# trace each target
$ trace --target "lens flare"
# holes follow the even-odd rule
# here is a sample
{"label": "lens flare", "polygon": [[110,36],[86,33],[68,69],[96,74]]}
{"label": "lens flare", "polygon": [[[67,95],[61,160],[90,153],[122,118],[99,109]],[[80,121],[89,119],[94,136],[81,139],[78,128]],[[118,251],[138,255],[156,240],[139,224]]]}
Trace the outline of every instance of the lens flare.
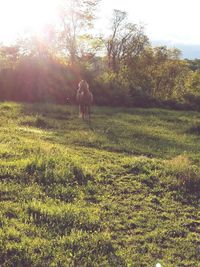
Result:
{"label": "lens flare", "polygon": [[21,34],[28,31],[32,31],[36,33],[43,31],[46,25],[55,24],[56,19],[57,11],[58,0],[20,0],[18,1],[8,0],[6,1],[0,1],[0,33],[1,31],[0,41],[11,42],[17,38]]}

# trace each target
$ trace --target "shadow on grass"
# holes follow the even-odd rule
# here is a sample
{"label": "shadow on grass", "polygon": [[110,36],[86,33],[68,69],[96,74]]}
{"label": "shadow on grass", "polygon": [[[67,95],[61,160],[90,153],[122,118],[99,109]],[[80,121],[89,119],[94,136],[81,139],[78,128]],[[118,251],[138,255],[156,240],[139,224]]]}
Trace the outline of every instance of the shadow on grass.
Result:
{"label": "shadow on grass", "polygon": [[[57,105],[53,104],[43,104],[37,103],[39,104],[22,104],[21,111],[25,116],[35,116],[39,115],[50,119],[67,120],[74,111],[74,107]],[[70,109],[71,107],[71,111]]]}
{"label": "shadow on grass", "polygon": [[[184,129],[186,123],[177,128],[176,123],[181,120],[181,116],[187,119],[186,114],[182,112],[165,110],[151,109],[146,109],[102,108],[95,108],[90,121],[78,119],[78,112],[77,107],[71,106],[65,106],[49,104],[22,104],[22,113],[26,116],[30,116],[30,120],[22,122],[30,126],[52,130],[52,136],[48,141],[64,145],[68,145],[83,147],[94,148],[111,152],[122,153],[130,155],[144,155],[148,157],[155,157],[168,158],[182,153],[186,151],[190,153],[198,152],[198,146],[191,142],[184,142],[181,135],[177,134],[180,129]],[[160,121],[164,120],[174,123],[174,129],[172,126],[168,127],[164,122],[154,130],[153,125],[157,125],[157,120]],[[141,119],[140,125],[135,124],[130,122],[132,116],[134,120],[134,114],[140,117],[136,119]],[[126,114],[130,114],[131,117],[126,117]],[[31,116],[35,118],[33,122]],[[150,132],[146,131],[150,128]]]}

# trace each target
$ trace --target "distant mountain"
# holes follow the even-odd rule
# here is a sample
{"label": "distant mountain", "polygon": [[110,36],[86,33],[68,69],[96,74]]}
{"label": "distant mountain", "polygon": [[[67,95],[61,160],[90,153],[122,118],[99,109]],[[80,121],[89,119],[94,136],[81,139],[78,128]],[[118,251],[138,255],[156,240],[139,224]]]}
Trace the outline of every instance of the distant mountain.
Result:
{"label": "distant mountain", "polygon": [[182,53],[182,58],[193,59],[197,58],[200,59],[200,45],[193,45],[177,43],[178,44],[174,43],[172,45],[172,43],[165,41],[152,41],[152,43],[154,46],[161,45],[166,45],[168,47],[174,47],[180,49]]}

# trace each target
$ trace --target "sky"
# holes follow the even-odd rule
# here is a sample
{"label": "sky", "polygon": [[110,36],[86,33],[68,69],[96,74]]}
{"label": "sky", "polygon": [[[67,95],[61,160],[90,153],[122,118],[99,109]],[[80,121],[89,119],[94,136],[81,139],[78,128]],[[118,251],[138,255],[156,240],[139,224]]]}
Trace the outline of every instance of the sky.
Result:
{"label": "sky", "polygon": [[130,21],[143,24],[145,27],[145,31],[149,37],[153,41],[165,41],[169,43],[177,43],[195,45],[200,45],[200,33],[199,29],[200,23],[200,18],[199,14],[200,6],[200,0],[102,0],[101,7],[102,5],[102,10],[101,14],[105,17],[109,17],[112,13],[111,9],[118,9],[128,12]]}
{"label": "sky", "polygon": [[56,12],[57,0],[0,0],[0,42],[7,43],[13,42],[16,38],[20,38],[23,34],[29,30],[36,32],[42,32],[46,25],[55,23],[56,19]]}
{"label": "sky", "polygon": [[[103,33],[109,25],[109,19],[111,18],[113,9],[119,9],[128,13],[130,22],[139,23],[145,26],[145,32],[152,42],[156,43],[174,45],[178,44],[200,46],[200,30],[199,32],[200,18],[199,14],[200,6],[200,0],[101,0],[98,10],[97,15],[102,18],[98,23],[99,27]],[[56,20],[56,5],[59,0],[0,0],[0,42],[11,42],[15,39],[23,35],[25,31],[30,29],[39,32],[43,29],[45,24],[53,24]]]}

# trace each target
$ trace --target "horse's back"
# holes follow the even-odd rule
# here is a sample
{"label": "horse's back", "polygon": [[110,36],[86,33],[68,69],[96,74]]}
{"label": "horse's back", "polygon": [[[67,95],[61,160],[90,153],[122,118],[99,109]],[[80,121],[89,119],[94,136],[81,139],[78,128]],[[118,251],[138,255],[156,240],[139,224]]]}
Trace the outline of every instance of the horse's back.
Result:
{"label": "horse's back", "polygon": [[88,92],[87,94],[83,92],[82,92],[78,95],[77,99],[80,105],[91,105],[93,101],[93,96],[91,92]]}

